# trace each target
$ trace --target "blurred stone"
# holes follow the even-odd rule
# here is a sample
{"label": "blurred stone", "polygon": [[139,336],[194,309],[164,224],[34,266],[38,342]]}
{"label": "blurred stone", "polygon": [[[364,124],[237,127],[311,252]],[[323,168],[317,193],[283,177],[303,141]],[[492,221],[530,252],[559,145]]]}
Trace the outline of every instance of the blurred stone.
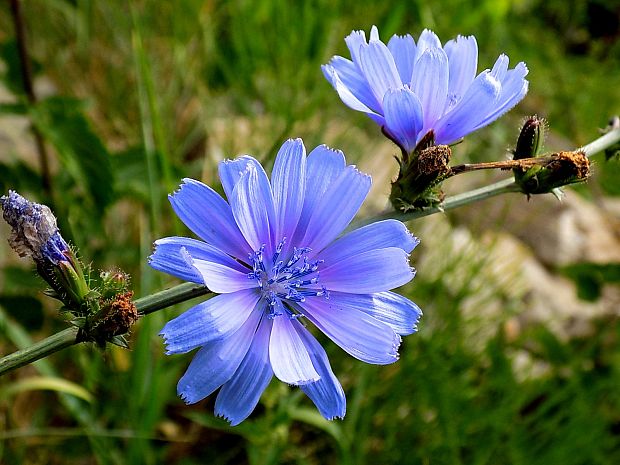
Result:
{"label": "blurred stone", "polygon": [[604,209],[594,203],[583,199],[569,188],[565,190],[565,197],[561,202],[551,195],[533,196],[529,201],[523,196],[513,193],[510,198],[504,197],[486,200],[483,204],[474,204],[461,209],[454,213],[458,221],[471,226],[478,230],[495,229],[499,227],[515,236],[532,248],[536,257],[546,265],[558,267],[576,263],[587,262],[602,264],[620,262],[620,206],[613,212],[611,208]]}

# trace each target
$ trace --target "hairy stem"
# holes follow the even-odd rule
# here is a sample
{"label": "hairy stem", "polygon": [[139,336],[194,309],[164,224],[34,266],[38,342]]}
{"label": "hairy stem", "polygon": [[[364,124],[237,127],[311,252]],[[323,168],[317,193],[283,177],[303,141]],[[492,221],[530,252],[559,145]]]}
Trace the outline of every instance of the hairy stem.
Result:
{"label": "hairy stem", "polygon": [[[70,327],[44,339],[26,348],[0,358],[0,376],[6,373],[36,361],[80,342],[76,339],[78,332],[78,328]],[[142,316],[193,298],[210,293],[209,289],[202,285],[191,283],[184,283],[172,288],[138,299],[134,303]]]}
{"label": "hairy stem", "polygon": [[0,359],[0,376],[8,372],[26,365],[45,357],[70,346],[76,344],[76,337],[79,329],[75,327],[70,327],[34,344],[31,346],[8,355]]}
{"label": "hairy stem", "polygon": [[[446,198],[440,207],[431,207],[406,213],[391,211],[379,215],[361,222],[356,223],[355,228],[376,221],[392,218],[400,220],[404,222],[453,209],[499,195],[512,192],[517,192],[521,189],[511,178],[496,183]],[[76,344],[77,328],[71,327],[53,335],[26,348],[0,358],[0,376],[6,373],[45,357],[65,348]],[[203,285],[192,283],[184,283],[172,288],[137,299],[134,303],[141,315],[146,315],[182,302],[210,293],[209,289]],[[581,149],[588,157],[620,143],[620,129],[614,129]]]}

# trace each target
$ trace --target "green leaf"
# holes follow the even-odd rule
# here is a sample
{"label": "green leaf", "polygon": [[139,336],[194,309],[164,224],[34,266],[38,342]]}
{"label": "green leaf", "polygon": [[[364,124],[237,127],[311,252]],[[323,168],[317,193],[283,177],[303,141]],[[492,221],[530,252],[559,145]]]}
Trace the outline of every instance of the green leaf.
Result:
{"label": "green leaf", "polygon": [[289,411],[289,414],[292,419],[300,421],[317,428],[327,433],[335,439],[341,446],[345,442],[342,430],[339,425],[339,424],[332,421],[329,421],[322,417],[318,411],[309,408],[297,407]]}
{"label": "green leaf", "polygon": [[54,146],[60,157],[62,164],[77,184],[82,186],[88,193],[96,212],[101,213],[112,200],[114,182],[110,159],[110,154],[100,138],[94,131],[84,113],[82,102],[76,99],[63,97],[51,97],[37,103],[31,110],[31,115],[33,122],[47,140]]}
{"label": "green leaf", "polygon": [[22,392],[34,390],[49,390],[74,396],[84,400],[92,404],[93,398],[92,394],[81,386],[65,379],[53,377],[39,377],[35,376],[14,382],[0,390],[0,399],[5,399]]}

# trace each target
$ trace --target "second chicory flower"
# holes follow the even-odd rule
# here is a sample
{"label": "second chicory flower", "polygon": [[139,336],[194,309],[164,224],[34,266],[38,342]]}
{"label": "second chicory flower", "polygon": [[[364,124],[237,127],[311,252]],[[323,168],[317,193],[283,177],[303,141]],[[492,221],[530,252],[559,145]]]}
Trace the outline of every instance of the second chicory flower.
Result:
{"label": "second chicory flower", "polygon": [[461,36],[447,42],[443,47],[438,37],[431,30],[424,30],[416,43],[410,35],[392,37],[386,45],[380,40],[377,28],[373,26],[368,43],[364,31],[353,31],[345,40],[351,54],[351,60],[338,56],[333,57],[329,64],[323,65],[324,75],[336,90],[344,103],[352,109],[364,112],[382,128],[386,135],[409,154],[423,138],[430,138],[434,143],[449,145],[470,133],[491,123],[513,107],[525,96],[529,82],[524,79],[529,70],[522,61],[513,69],[508,69],[509,59],[505,54],[500,55],[491,70],[484,70],[476,76],[478,56],[477,42],[473,36],[465,37]]}

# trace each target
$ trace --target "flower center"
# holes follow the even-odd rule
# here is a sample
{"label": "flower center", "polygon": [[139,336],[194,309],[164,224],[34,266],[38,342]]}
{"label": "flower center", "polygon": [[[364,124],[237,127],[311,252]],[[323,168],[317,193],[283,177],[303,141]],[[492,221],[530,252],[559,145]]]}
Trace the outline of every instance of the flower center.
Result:
{"label": "flower center", "polygon": [[317,288],[319,281],[319,265],[324,261],[320,260],[309,261],[307,254],[312,250],[307,247],[298,248],[293,246],[293,252],[287,262],[280,260],[286,237],[277,246],[272,259],[266,261],[264,255],[265,245],[249,256],[253,269],[248,275],[248,279],[256,279],[259,284],[262,296],[269,304],[268,315],[272,318],[282,313],[282,307],[286,310],[291,318],[296,318],[304,315],[295,312],[291,306],[277,305],[283,301],[296,302],[304,302],[307,297],[323,296],[329,299],[329,293],[325,287]]}

